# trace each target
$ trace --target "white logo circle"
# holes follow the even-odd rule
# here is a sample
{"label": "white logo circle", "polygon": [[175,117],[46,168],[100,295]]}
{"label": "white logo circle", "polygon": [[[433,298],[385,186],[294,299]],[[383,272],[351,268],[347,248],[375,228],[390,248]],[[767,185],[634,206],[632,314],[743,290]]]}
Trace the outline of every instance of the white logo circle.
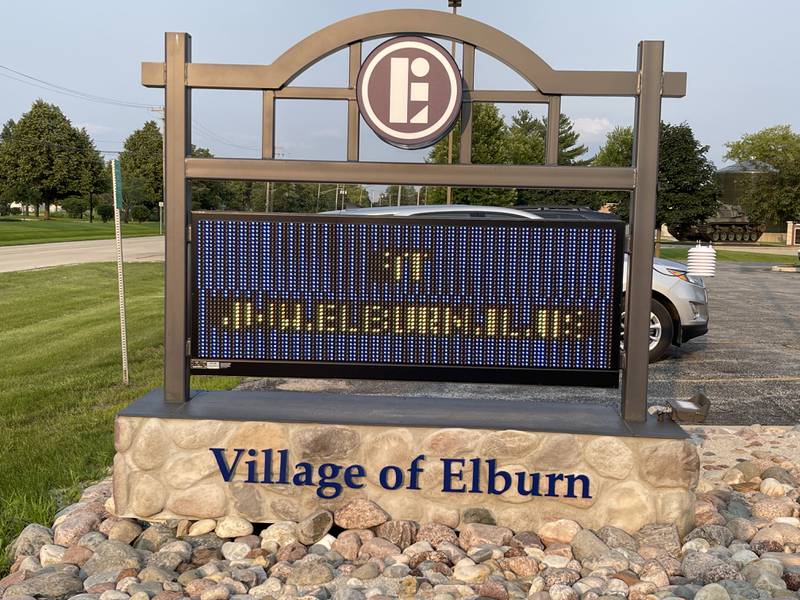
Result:
{"label": "white logo circle", "polygon": [[450,129],[460,112],[462,91],[461,75],[451,55],[438,44],[426,38],[417,36],[402,36],[388,41],[376,48],[365,60],[359,73],[356,91],[361,113],[367,123],[380,138],[389,143],[402,148],[419,148],[432,145]]}

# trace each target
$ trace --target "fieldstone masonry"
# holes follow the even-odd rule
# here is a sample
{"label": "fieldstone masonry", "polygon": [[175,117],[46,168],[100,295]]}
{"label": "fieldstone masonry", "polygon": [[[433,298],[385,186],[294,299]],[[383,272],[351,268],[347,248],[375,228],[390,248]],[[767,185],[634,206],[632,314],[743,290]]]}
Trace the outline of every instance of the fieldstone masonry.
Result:
{"label": "fieldstone masonry", "polygon": [[[334,510],[358,497],[374,501],[395,519],[441,523],[456,528],[479,509],[484,518],[517,530],[539,530],[543,523],[558,518],[573,519],[588,529],[614,525],[632,533],[651,522],[674,522],[682,534],[693,528],[694,489],[699,477],[699,459],[694,445],[684,440],[465,429],[404,428],[210,420],[188,420],[118,416],[115,429],[114,502],[118,516],[158,520],[176,518],[203,519],[235,514],[253,522],[298,521],[320,508]],[[327,462],[365,466],[364,489],[345,489],[336,499],[319,499],[313,486],[245,484],[246,471],[241,467],[230,483],[224,481],[210,449],[227,448],[232,463],[234,448],[273,449],[273,467],[277,469],[277,449],[289,449],[290,464],[304,460],[316,465]],[[591,482],[591,498],[537,497],[519,495],[515,489],[499,495],[442,492],[443,465],[439,458],[465,458],[464,480],[470,480],[471,458],[489,459],[496,459],[502,470],[587,475]],[[425,454],[424,471],[420,477],[420,490],[385,490],[377,483],[378,472],[388,464],[406,468],[418,454]],[[565,496],[565,481],[556,483],[558,496]]]}

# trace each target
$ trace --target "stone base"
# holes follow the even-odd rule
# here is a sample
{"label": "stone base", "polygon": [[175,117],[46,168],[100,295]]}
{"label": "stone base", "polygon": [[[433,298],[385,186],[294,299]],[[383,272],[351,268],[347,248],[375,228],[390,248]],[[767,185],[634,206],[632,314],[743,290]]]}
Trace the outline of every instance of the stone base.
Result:
{"label": "stone base", "polygon": [[[648,522],[675,522],[682,534],[692,528],[694,490],[699,474],[699,460],[695,447],[685,439],[611,436],[534,431],[314,423],[149,417],[120,415],[115,425],[114,502],[118,516],[158,520],[175,518],[196,519],[236,515],[254,522],[296,521],[321,508],[334,510],[355,498],[367,498],[379,504],[394,519],[441,522],[454,528],[480,514],[515,530],[538,530],[543,522],[567,517],[590,529],[611,525],[633,532]],[[332,480],[344,486],[335,498],[321,498],[317,492],[330,496],[336,491],[331,484],[321,489],[319,468],[326,463],[343,467]],[[263,483],[270,475],[265,450],[271,450],[271,479],[276,482],[280,474],[280,450],[285,450],[289,483]],[[306,463],[310,472],[292,482],[297,463]],[[490,493],[489,477],[493,473],[494,491],[502,490],[507,482],[503,472],[513,481],[504,493]],[[520,478],[526,491],[536,489],[539,495],[519,494]],[[418,455],[416,477],[413,482],[412,464]],[[399,477],[403,476],[403,484],[392,491]],[[227,469],[233,470],[226,482],[223,474]],[[345,485],[348,471],[352,488]],[[454,491],[443,491],[446,483]]]}

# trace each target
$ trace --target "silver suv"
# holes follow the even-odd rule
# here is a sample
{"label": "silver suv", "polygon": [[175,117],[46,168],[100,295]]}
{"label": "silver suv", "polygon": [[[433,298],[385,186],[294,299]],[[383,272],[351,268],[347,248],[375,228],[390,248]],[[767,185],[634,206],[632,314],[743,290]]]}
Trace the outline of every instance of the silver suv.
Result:
{"label": "silver suv", "polygon": [[[663,357],[670,345],[678,345],[708,332],[708,297],[703,279],[689,275],[687,265],[655,257],[653,267],[652,299],[650,322],[650,342],[649,351],[650,363]],[[342,211],[331,211],[331,214],[357,215],[396,216],[410,217],[415,216],[451,218],[500,219],[591,220],[617,219],[615,215],[590,210],[567,207],[522,207],[512,208],[488,206],[458,205],[410,205],[347,209]],[[623,273],[623,293],[627,275],[628,258],[626,254]]]}

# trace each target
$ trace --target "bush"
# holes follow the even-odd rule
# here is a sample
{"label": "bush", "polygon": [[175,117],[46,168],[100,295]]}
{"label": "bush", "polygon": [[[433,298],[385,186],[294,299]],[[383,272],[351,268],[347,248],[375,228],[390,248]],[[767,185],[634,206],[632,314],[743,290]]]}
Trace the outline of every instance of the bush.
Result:
{"label": "bush", "polygon": [[150,220],[151,215],[151,211],[146,206],[140,205],[134,205],[130,210],[130,217],[134,220],[138,222],[144,222]]}
{"label": "bush", "polygon": [[21,215],[23,210],[19,207],[13,206],[15,207],[10,207],[9,212],[10,215]]}
{"label": "bush", "polygon": [[88,203],[84,198],[76,196],[66,198],[62,201],[61,205],[64,211],[72,218],[83,218],[83,214],[88,208]]}
{"label": "bush", "polygon": [[102,204],[97,207],[97,215],[101,218],[102,222],[106,222],[114,218],[114,207],[108,204]]}
{"label": "bush", "polygon": [[5,216],[9,214],[10,214],[11,208],[10,203],[4,200],[0,199],[0,216]]}

